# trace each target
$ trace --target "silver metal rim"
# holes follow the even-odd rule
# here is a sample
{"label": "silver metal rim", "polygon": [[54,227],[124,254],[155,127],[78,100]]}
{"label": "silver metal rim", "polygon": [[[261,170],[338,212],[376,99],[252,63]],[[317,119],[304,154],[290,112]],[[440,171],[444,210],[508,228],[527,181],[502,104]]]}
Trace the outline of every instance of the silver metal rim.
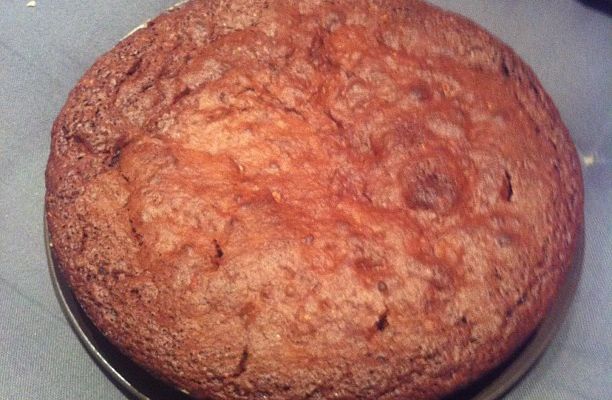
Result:
{"label": "silver metal rim", "polygon": [[79,338],[82,344],[102,369],[109,373],[118,384],[139,400],[150,400],[137,389],[125,378],[117,370],[101,353],[93,341],[91,332],[87,332],[87,328],[83,319],[83,312],[78,305],[73,302],[72,294],[64,280],[54,259],[52,252],[52,244],[49,238],[49,233],[46,217],[44,221],[46,252],[49,270],[55,293],[64,314],[73,329]]}

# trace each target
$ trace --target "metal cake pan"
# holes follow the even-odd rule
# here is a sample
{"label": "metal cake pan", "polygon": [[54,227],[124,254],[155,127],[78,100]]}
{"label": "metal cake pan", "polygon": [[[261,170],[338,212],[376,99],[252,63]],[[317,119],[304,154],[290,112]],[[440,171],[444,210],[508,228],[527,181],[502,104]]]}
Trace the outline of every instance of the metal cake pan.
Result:
{"label": "metal cake pan", "polygon": [[[43,223],[49,270],[56,296],[67,320],[85,348],[98,365],[113,382],[127,397],[136,400],[191,400],[187,393],[174,388],[153,376],[122,353],[106,339],[90,320],[79,304],[65,280],[53,255],[46,218]],[[468,387],[450,396],[448,400],[499,400],[524,376],[543,354],[554,337],[568,310],[575,293],[581,272],[584,248],[584,231],[581,229],[575,254],[568,274],[555,302],[537,329],[525,343],[504,363]],[[128,32],[124,39],[148,25],[149,20]],[[167,10],[170,10],[188,1],[181,0]]]}

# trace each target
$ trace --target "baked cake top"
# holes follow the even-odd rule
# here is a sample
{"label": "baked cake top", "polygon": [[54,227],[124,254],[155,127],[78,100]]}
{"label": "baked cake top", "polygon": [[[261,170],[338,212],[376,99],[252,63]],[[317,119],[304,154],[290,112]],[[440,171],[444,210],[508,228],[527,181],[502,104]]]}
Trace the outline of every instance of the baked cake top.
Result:
{"label": "baked cake top", "polygon": [[233,1],[191,1],[161,16],[102,56],[77,84],[54,125],[47,175],[46,212],[56,258],[82,306],[101,331],[119,348],[156,375],[198,396],[219,399],[426,399],[440,397],[470,382],[504,360],[538,325],[555,294],[569,264],[582,214],[582,185],[577,155],[557,111],[532,72],[512,51],[472,22],[417,1]]}

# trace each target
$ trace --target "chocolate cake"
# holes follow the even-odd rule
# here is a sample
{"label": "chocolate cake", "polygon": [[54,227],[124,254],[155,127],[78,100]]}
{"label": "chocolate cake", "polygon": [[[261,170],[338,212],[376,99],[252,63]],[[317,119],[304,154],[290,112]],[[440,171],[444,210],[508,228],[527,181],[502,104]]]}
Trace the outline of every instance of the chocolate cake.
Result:
{"label": "chocolate cake", "polygon": [[504,361],[536,329],[554,299],[568,268],[582,221],[583,189],[577,153],[557,110],[531,70],[508,47],[468,20],[415,0],[328,1],[191,1],[163,14],[104,54],[75,86],[54,125],[46,179],[46,213],[54,254],[68,283],[91,320],[112,343],[155,376],[202,399],[436,399],[461,389]]}

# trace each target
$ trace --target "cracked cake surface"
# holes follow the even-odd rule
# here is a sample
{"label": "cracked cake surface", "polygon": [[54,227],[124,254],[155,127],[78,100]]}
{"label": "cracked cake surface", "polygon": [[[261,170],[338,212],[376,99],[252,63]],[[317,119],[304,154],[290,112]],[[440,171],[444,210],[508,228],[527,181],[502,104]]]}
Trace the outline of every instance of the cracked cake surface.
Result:
{"label": "cracked cake surface", "polygon": [[47,173],[46,213],[55,257],[85,312],[111,342],[154,375],[203,399],[437,399],[465,386],[505,360],[532,333],[547,311],[568,269],[582,217],[583,188],[576,151],[556,109],[531,70],[510,49],[470,21],[418,1],[191,1],[163,14],[104,54],[75,86],[54,125]]}

